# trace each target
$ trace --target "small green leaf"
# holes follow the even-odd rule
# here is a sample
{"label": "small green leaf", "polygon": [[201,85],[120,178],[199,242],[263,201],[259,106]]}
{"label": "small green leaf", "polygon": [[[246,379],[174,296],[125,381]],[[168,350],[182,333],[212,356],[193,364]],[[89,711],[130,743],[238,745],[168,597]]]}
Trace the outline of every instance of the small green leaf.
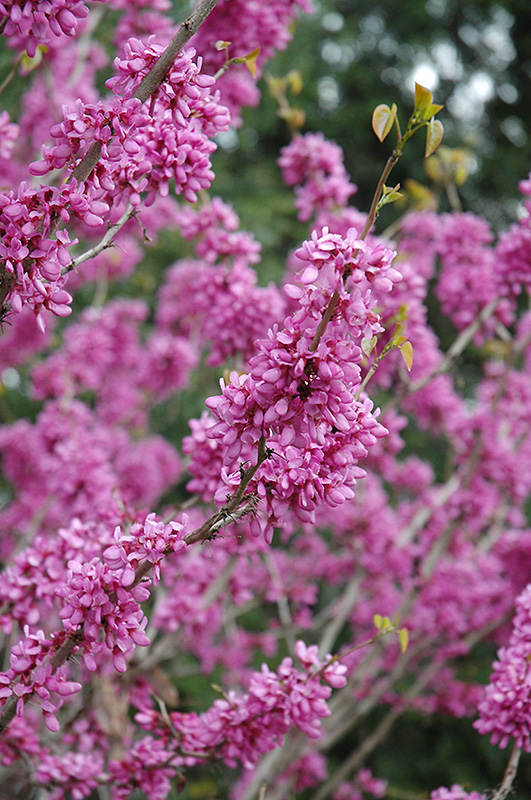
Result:
{"label": "small green leaf", "polygon": [[404,328],[404,326],[399,322],[398,321],[395,325],[394,331],[393,332],[392,341],[396,341],[397,337],[398,337],[402,336]]}
{"label": "small green leaf", "polygon": [[257,48],[245,56],[242,60],[246,65],[253,78],[256,78],[257,68],[256,62],[258,57],[260,53],[260,47]]}
{"label": "small green leaf", "polygon": [[415,110],[419,112],[423,112],[432,104],[433,96],[431,92],[425,87],[415,82],[415,95],[414,104]]}
{"label": "small green leaf", "polygon": [[400,345],[400,352],[408,370],[411,371],[413,362],[413,348],[410,341],[406,341]]}
{"label": "small green leaf", "polygon": [[400,646],[402,653],[405,653],[407,649],[409,641],[409,636],[407,628],[402,628],[398,631]]}
{"label": "small green leaf", "polygon": [[372,118],[372,127],[375,134],[382,143],[390,131],[396,118],[397,108],[396,104],[393,103],[391,108],[385,104],[378,105],[374,110]]}
{"label": "small green leaf", "polygon": [[38,67],[42,61],[43,54],[48,52],[48,47],[44,45],[39,45],[36,50],[35,54],[32,58],[25,53],[20,57],[20,63],[21,73],[25,75],[30,73]]}
{"label": "small green leaf", "polygon": [[392,192],[389,194],[384,196],[380,202],[380,206],[392,203],[399,199],[403,197],[402,193],[398,192]]}
{"label": "small green leaf", "polygon": [[229,48],[232,43],[228,41],[219,40],[215,42],[214,46],[216,50],[220,51]]}
{"label": "small green leaf", "polygon": [[427,130],[425,157],[426,158],[433,154],[440,144],[443,138],[444,130],[442,123],[439,120],[433,119],[428,123]]}
{"label": "small green leaf", "polygon": [[303,88],[303,82],[301,74],[299,70],[290,70],[286,76],[287,81],[291,92],[295,96],[300,94]]}
{"label": "small green leaf", "polygon": [[369,356],[373,349],[375,345],[376,341],[376,337],[375,336],[370,339],[366,338],[362,339],[361,344],[361,348],[363,352],[366,356]]}
{"label": "small green leaf", "polygon": [[444,108],[444,105],[436,104],[430,104],[423,112],[424,119],[428,120],[428,121],[432,119],[438,112]]}
{"label": "small green leaf", "polygon": [[383,619],[381,615],[377,614],[375,614],[373,618],[374,625],[375,625],[378,630],[381,630],[383,622]]}

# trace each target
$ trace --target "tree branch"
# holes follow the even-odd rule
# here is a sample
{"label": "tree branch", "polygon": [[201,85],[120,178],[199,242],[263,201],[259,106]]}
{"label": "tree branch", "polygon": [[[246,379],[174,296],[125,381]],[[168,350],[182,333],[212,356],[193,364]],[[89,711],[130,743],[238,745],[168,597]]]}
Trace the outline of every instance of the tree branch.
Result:
{"label": "tree branch", "polygon": [[491,800],[505,800],[505,799],[511,790],[517,772],[521,749],[517,747],[515,742],[515,744],[508,763],[505,772],[501,785],[492,797]]}
{"label": "tree branch", "polygon": [[114,237],[133,215],[135,211],[131,203],[129,201],[121,218],[113,225],[109,227],[99,243],[95,245],[84,253],[73,259],[71,263],[62,270],[61,274],[64,275],[76,269],[81,264],[97,255],[105,249],[109,247]]}

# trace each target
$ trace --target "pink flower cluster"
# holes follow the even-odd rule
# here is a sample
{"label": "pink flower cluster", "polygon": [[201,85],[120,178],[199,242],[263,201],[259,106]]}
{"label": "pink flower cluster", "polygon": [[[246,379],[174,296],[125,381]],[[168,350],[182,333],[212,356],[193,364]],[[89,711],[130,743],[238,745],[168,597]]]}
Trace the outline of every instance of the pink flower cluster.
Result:
{"label": "pink flower cluster", "polygon": [[112,570],[105,564],[96,560],[91,563],[69,562],[69,572],[61,591],[65,602],[59,613],[66,630],[73,633],[82,633],[82,647],[86,668],[96,672],[98,656],[107,651],[111,652],[113,666],[121,674],[127,669],[126,657],[132,653],[136,645],[147,646],[150,642],[144,631],[148,621],[138,604],[149,598],[149,590],[143,585],[131,586],[130,572],[124,567],[118,571]]}
{"label": "pink flower cluster", "polygon": [[134,205],[140,204],[140,194],[147,193],[146,204],[153,203],[157,194],[168,195],[170,181],[175,180],[175,194],[183,194],[188,201],[196,202],[198,190],[208,188],[214,176],[211,170],[210,155],[216,148],[210,137],[229,126],[228,110],[219,103],[219,93],[210,94],[213,78],[200,74],[201,62],[194,63],[195,49],[189,49],[178,55],[161,88],[153,95],[150,109],[145,109],[133,94],[140,81],[150,70],[164,49],[152,41],[146,45],[132,38],[125,49],[125,57],[114,62],[118,75],[106,82],[116,95],[111,101],[94,104],[78,102],[73,110],[65,109],[63,122],[53,127],[51,133],[57,143],[52,148],[43,146],[43,161],[31,165],[32,174],[42,175],[53,169],[67,167],[72,172],[92,143],[99,143],[102,157],[88,180],[100,199],[111,205],[117,199],[130,199]]}
{"label": "pink flower cluster", "polygon": [[481,794],[475,791],[470,792],[466,791],[463,787],[455,783],[450,789],[443,787],[433,791],[430,796],[430,800],[487,800],[487,794]]}
{"label": "pink flower cluster", "polygon": [[140,301],[117,300],[108,304],[103,308],[90,308],[81,314],[77,322],[69,327],[65,334],[62,346],[32,370],[33,392],[37,399],[70,397],[90,393],[95,397],[97,416],[104,423],[110,425],[121,424],[146,429],[149,407],[164,400],[172,393],[186,385],[191,371],[197,364],[197,355],[189,340],[160,326],[142,343],[140,331],[149,314],[148,306]]}
{"label": "pink flower cluster", "polygon": [[59,724],[55,715],[63,703],[63,698],[79,692],[82,688],[81,684],[67,680],[65,666],[53,671],[49,657],[58,646],[52,639],[47,639],[41,630],[31,633],[29,627],[25,625],[24,636],[12,649],[10,659],[10,669],[6,672],[0,673],[0,699],[4,701],[12,696],[17,698],[17,715],[23,714],[25,700],[37,699],[42,709],[45,723],[50,731],[59,731]]}
{"label": "pink flower cluster", "polygon": [[343,163],[343,151],[338,145],[325,139],[321,133],[308,133],[303,136],[296,136],[291,143],[282,149],[278,164],[282,170],[285,183],[289,186],[295,186],[296,199],[295,204],[299,212],[298,216],[301,221],[307,221],[321,211],[342,208],[347,204],[349,197],[357,191],[357,187],[351,183]]}
{"label": "pink flower cluster", "polygon": [[104,551],[103,557],[106,564],[110,569],[120,571],[122,584],[127,587],[132,585],[135,580],[135,569],[143,562],[149,562],[153,565],[152,581],[155,586],[160,581],[160,563],[164,557],[170,553],[182,552],[186,546],[184,539],[187,519],[185,515],[182,523],[176,521],[165,524],[156,518],[155,514],[149,514],[143,524],[136,523],[130,528],[129,533],[125,535],[117,528],[114,535],[115,543]]}
{"label": "pink flower cluster", "polygon": [[478,707],[479,718],[473,725],[480,733],[489,734],[491,742],[504,749],[512,738],[517,746],[527,752],[531,752],[531,677],[529,666],[531,655],[531,586],[527,586],[516,600],[516,612],[509,644],[498,651],[498,657],[494,664],[490,682],[486,688],[484,698]]}
{"label": "pink flower cluster", "polygon": [[[275,672],[263,664],[260,672],[253,672],[246,694],[240,694],[230,691],[224,699],[216,700],[209,710],[200,715],[172,711],[169,716],[173,733],[177,740],[172,746],[183,750],[196,762],[213,755],[231,767],[235,767],[239,762],[248,769],[256,764],[260,756],[282,744],[284,737],[290,728],[296,727],[311,738],[319,738],[321,731],[321,720],[330,714],[327,702],[332,688],[340,688],[346,684],[345,667],[337,662],[332,663],[329,655],[323,660],[318,659],[316,646],[307,647],[301,640],[296,643],[296,653],[304,668],[302,672],[296,669],[291,658],[285,657]],[[137,722],[147,730],[160,732],[165,724],[159,714],[145,708],[136,715]]]}
{"label": "pink flower cluster", "polygon": [[[325,229],[320,237],[316,234],[296,253],[302,264],[300,272],[301,287],[288,288],[290,295],[299,297],[301,309],[285,320],[283,330],[275,325],[266,338],[256,342],[257,354],[250,360],[250,372],[240,376],[233,372],[229,386],[222,383],[222,395],[206,400],[218,421],[207,430],[207,436],[217,441],[224,448],[225,480],[230,488],[238,484],[239,464],[256,457],[252,450],[264,436],[271,456],[261,469],[256,491],[266,502],[269,520],[281,520],[290,507],[300,520],[312,520],[316,509],[323,504],[336,505],[353,496],[352,485],[365,474],[357,465],[377,439],[387,433],[373,414],[371,401],[359,399],[361,348],[354,342],[381,330],[377,315],[370,311],[370,286],[389,291],[400,276],[390,265],[394,254],[378,244],[371,246],[357,239],[354,230],[345,238],[331,234]],[[339,294],[338,311],[322,333],[318,332],[320,321],[335,291]],[[218,499],[222,499],[226,490],[220,487]],[[196,475],[198,470],[192,461],[191,473]]]}
{"label": "pink flower cluster", "polygon": [[[37,550],[19,557],[18,567],[23,581],[28,578],[23,562],[38,567],[39,585],[36,594],[39,602],[48,594],[48,606],[55,600],[59,602],[58,618],[63,622],[64,631],[47,638],[42,630],[32,634],[28,625],[24,626],[25,638],[19,641],[11,651],[11,669],[0,675],[0,697],[5,699],[13,695],[18,698],[17,713],[22,714],[25,699],[36,698],[42,708],[47,726],[52,730],[60,729],[56,714],[62,703],[61,698],[81,690],[81,684],[67,680],[66,666],[53,666],[52,657],[66,641],[65,632],[74,637],[76,646],[80,647],[86,668],[94,673],[105,656],[110,656],[113,668],[120,673],[126,672],[128,658],[137,646],[146,646],[150,643],[144,631],[148,621],[139,604],[150,597],[149,584],[159,582],[161,560],[170,553],[182,552],[185,548],[185,525],[177,522],[166,524],[149,514],[143,524],[134,523],[126,535],[116,528],[113,542],[104,551],[102,560],[98,557],[68,560],[67,568],[60,560],[54,564],[50,552],[44,560]],[[152,579],[137,580],[136,569],[145,562],[154,567]],[[15,591],[9,598],[12,603],[16,595],[16,582],[11,582]],[[42,575],[43,568],[49,570],[49,588],[46,574]],[[84,542],[77,551],[83,557]],[[59,695],[58,701],[51,698],[51,693]],[[68,546],[66,536],[62,544]]]}
{"label": "pink flower cluster", "polygon": [[233,210],[217,197],[197,209],[183,208],[177,216],[183,236],[187,239],[197,238],[195,245],[196,259],[183,259],[168,270],[160,291],[156,319],[158,328],[174,336],[179,335],[195,343],[199,350],[208,349],[207,363],[211,365],[224,364],[228,358],[238,358],[247,363],[255,351],[254,341],[263,336],[269,327],[282,318],[285,302],[276,286],[258,287],[256,271],[251,266],[259,261],[260,246],[250,234],[237,230],[239,220]]}
{"label": "pink flower cluster", "polygon": [[100,225],[108,208],[106,203],[98,201],[91,192],[84,193],[74,182],[58,189],[51,187],[31,188],[23,183],[16,189],[0,195],[0,258],[10,289],[9,298],[15,311],[20,311],[25,303],[31,305],[38,315],[45,309],[64,317],[71,313],[70,305],[72,298],[63,288],[66,280],[61,273],[72,261],[68,249],[72,243],[68,233],[62,226],[74,216],[82,217],[89,225]]}
{"label": "pink flower cluster", "polygon": [[334,800],[363,800],[365,793],[376,798],[384,798],[387,793],[387,781],[374,777],[370,769],[364,768],[357,773],[355,780],[351,783],[343,782],[338,788],[332,796]]}
{"label": "pink flower cluster", "polygon": [[40,754],[35,770],[35,780],[37,784],[45,788],[49,793],[50,800],[62,800],[67,792],[75,800],[81,800],[90,796],[92,792],[109,781],[109,773],[105,771],[103,757],[98,753],[75,752],[71,751],[59,755],[52,753],[44,752]]}
{"label": "pink flower cluster", "polygon": [[52,532],[58,527],[67,527],[75,515],[87,522],[104,522],[113,528],[122,521],[125,509],[130,507],[135,511],[152,504],[178,477],[181,467],[180,459],[171,444],[159,436],[152,436],[135,441],[129,431],[101,423],[87,405],[77,400],[68,402],[48,402],[34,424],[24,420],[0,429],[0,451],[3,457],[4,472],[17,494],[16,499],[0,511],[3,534],[0,543],[4,557],[9,556],[16,545],[17,535],[21,535],[34,518],[39,519],[39,531]]}
{"label": "pink flower cluster", "polygon": [[[219,41],[230,42],[229,58],[246,56],[259,47],[260,53],[257,60],[258,76],[262,73],[263,66],[276,50],[283,50],[291,38],[290,27],[294,22],[298,11],[312,12],[311,0],[270,0],[267,4],[249,3],[245,0],[220,0],[214,10],[192,40],[195,47],[205,60],[205,69],[210,74],[214,74],[225,65],[226,52],[215,49],[214,43]],[[241,124],[240,111],[241,107],[257,105],[259,93],[254,80],[244,65],[231,67],[227,73],[221,77],[219,84],[223,100],[230,108],[234,124]]]}
{"label": "pink flower cluster", "polygon": [[19,126],[11,122],[7,111],[0,111],[0,159],[9,159],[11,156],[13,148],[19,133]]}
{"label": "pink flower cluster", "polygon": [[45,45],[55,38],[59,38],[63,36],[72,37],[76,34],[80,21],[86,18],[89,12],[87,6],[80,0],[32,0],[28,2],[20,2],[20,0],[3,0],[0,4],[0,21],[5,21],[4,35],[10,39],[10,44],[18,49],[26,50],[30,58],[34,56],[38,45]]}
{"label": "pink flower cluster", "polygon": [[[53,126],[50,132],[56,144],[42,147],[43,160],[30,165],[31,174],[43,175],[54,169],[66,168],[71,176],[91,145],[97,144],[101,150],[99,162],[83,184],[74,179],[59,188],[41,186],[39,190],[22,184],[18,188],[0,195],[0,259],[7,274],[8,298],[16,312],[25,304],[31,304],[37,313],[46,309],[61,317],[69,314],[71,298],[64,288],[66,271],[72,260],[69,249],[73,243],[63,226],[73,218],[89,228],[100,227],[111,219],[110,209],[129,200],[137,206],[145,194],[147,206],[168,193],[170,181],[175,185],[175,192],[195,203],[198,191],[209,187],[213,177],[209,155],[217,148],[211,137],[228,126],[228,110],[219,103],[219,92],[210,93],[213,78],[200,74],[200,62],[194,63],[195,50],[191,49],[179,54],[165,82],[153,97],[149,111],[132,95],[141,78],[146,75],[163,50],[152,41],[146,46],[136,40],[130,40],[123,59],[117,59],[118,76],[109,82],[115,92],[123,91],[125,96],[92,103],[78,99],[73,107],[63,107],[63,122]],[[3,119],[9,142],[12,138],[10,125]]]}
{"label": "pink flower cluster", "polygon": [[496,271],[496,261],[494,252],[491,246],[493,236],[486,221],[472,214],[448,214],[443,218],[438,230],[438,254],[440,258],[441,267],[436,290],[443,311],[452,321],[458,330],[462,330],[475,319],[479,311],[498,295],[499,289]]}

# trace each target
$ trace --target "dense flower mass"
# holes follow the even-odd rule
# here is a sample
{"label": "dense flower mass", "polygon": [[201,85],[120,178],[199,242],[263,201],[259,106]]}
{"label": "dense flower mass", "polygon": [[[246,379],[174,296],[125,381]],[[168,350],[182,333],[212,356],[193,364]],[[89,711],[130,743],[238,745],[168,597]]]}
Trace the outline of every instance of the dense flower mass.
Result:
{"label": "dense flower mass", "polygon": [[[435,107],[418,85],[411,124],[393,126],[390,137],[402,130],[368,212],[347,205],[355,192],[339,145],[314,132],[296,134],[277,159],[285,187],[275,184],[284,223],[272,232],[277,209],[264,209],[269,188],[230,179],[234,201],[257,230],[243,231],[234,207],[209,194],[215,146],[238,139],[226,129],[242,124],[241,109],[257,102],[267,60],[290,40],[298,13],[311,11],[309,0],[200,0],[176,40],[185,43],[160,81],[154,77],[175,30],[171,0],[113,0],[88,6],[76,0],[0,0],[0,29],[11,51],[2,62],[0,124],[0,633],[0,795],[73,800],[218,796],[238,800],[307,796],[359,800],[396,795],[397,788],[370,772],[383,734],[403,716],[449,716],[466,724],[479,709],[475,728],[501,747],[515,742],[501,790],[506,791],[520,748],[531,753],[531,527],[531,314],[529,310],[531,177],[519,184],[524,200],[519,221],[497,237],[485,220],[466,211],[438,213],[434,194],[426,211],[399,211],[383,236],[388,172],[411,133]],[[433,790],[420,771],[413,792],[433,800],[485,800],[446,759],[447,787]],[[290,235],[287,185],[294,192],[293,218],[312,223],[303,243],[291,241],[286,274],[277,282],[280,242]],[[294,129],[290,92],[297,82],[293,73],[268,80],[283,119]],[[487,690],[477,682],[486,642],[500,647]],[[318,18],[330,36],[345,17],[335,11]],[[517,597],[512,634],[506,624]]]}
{"label": "dense flower mass", "polygon": [[479,719],[473,724],[480,733],[491,734],[491,742],[505,748],[510,740],[514,739],[516,746],[527,752],[531,752],[531,686],[529,676],[529,662],[531,655],[531,588],[529,585],[516,600],[516,615],[513,622],[513,629],[508,646],[500,649],[498,653],[498,658],[493,665],[493,673],[485,692],[485,697],[479,705]]}
{"label": "dense flower mass", "polygon": [[246,693],[229,692],[223,699],[216,700],[208,711],[200,715],[172,711],[167,722],[147,709],[137,714],[137,720],[145,730],[156,730],[163,722],[170,723],[178,742],[178,747],[187,753],[191,759],[200,760],[209,752],[214,753],[228,766],[233,767],[240,763],[249,769],[255,765],[261,756],[281,744],[290,728],[296,727],[312,739],[320,736],[322,720],[330,715],[327,701],[331,693],[331,687],[340,688],[346,684],[345,666],[331,662],[330,655],[323,660],[319,659],[316,646],[308,647],[300,640],[295,644],[296,655],[303,665],[303,671],[295,669],[292,658],[284,658],[276,671],[263,664],[260,671],[251,674]]}
{"label": "dense flower mass", "polygon": [[229,121],[228,110],[219,103],[219,93],[209,94],[214,79],[200,74],[200,64],[193,61],[196,54],[194,49],[186,50],[176,59],[163,85],[154,96],[148,111],[134,95],[134,90],[162,53],[162,47],[151,42],[146,46],[134,38],[126,45],[124,58],[116,60],[117,77],[107,82],[117,96],[109,101],[92,104],[78,102],[74,108],[65,112],[64,121],[52,128],[51,133],[56,141],[54,147],[43,147],[43,161],[32,164],[33,174],[41,175],[51,170],[66,167],[73,172],[90,145],[97,143],[102,150],[97,169],[90,175],[90,182],[100,199],[112,205],[114,200],[128,198],[135,205],[140,204],[140,195],[147,193],[146,201],[148,205],[154,201],[157,194],[168,195],[170,181],[175,180],[175,192],[195,203],[199,189],[208,189],[213,178],[210,161],[215,145],[211,139],[216,133],[227,129]]}
{"label": "dense flower mass", "polygon": [[[146,46],[134,38],[126,45],[124,57],[116,61],[117,77],[108,82],[116,96],[94,103],[77,100],[74,107],[63,107],[63,122],[53,125],[50,132],[56,144],[42,147],[43,160],[31,164],[30,171],[40,177],[55,169],[66,169],[70,182],[60,188],[41,186],[39,190],[22,183],[18,189],[0,195],[0,231],[2,235],[0,257],[6,276],[3,294],[17,312],[27,303],[39,314],[45,309],[59,316],[70,314],[71,297],[64,289],[72,258],[68,248],[74,243],[63,226],[73,218],[88,227],[98,227],[112,219],[111,209],[117,205],[139,205],[143,196],[147,206],[168,194],[170,181],[177,195],[182,194],[189,202],[196,202],[199,191],[209,187],[213,178],[210,155],[217,148],[211,137],[228,127],[230,113],[219,101],[219,92],[210,93],[214,78],[200,74],[200,60],[194,63],[195,49],[184,51],[176,60],[163,85],[153,97],[149,111],[133,96],[134,90],[162,53],[162,47],[151,42]],[[90,146],[99,148],[99,162],[82,183],[77,181],[77,172]],[[3,146],[6,154],[14,129],[3,116],[7,137]]]}
{"label": "dense flower mass", "polygon": [[35,0],[31,2],[18,2],[18,0],[4,0],[0,5],[0,20],[4,22],[3,32],[10,40],[10,44],[18,49],[26,50],[30,58],[34,56],[39,45],[47,45],[52,41],[63,36],[72,37],[76,34],[80,21],[86,18],[89,13],[88,7],[80,0],[54,0],[46,2]]}
{"label": "dense flower mass", "polygon": [[[325,229],[320,237],[316,234],[295,254],[303,265],[298,274],[300,285],[286,288],[289,295],[299,300],[300,310],[284,320],[284,328],[273,326],[267,338],[256,342],[257,355],[250,360],[250,372],[243,376],[232,373],[230,385],[222,384],[222,395],[206,401],[218,421],[208,429],[208,437],[220,442],[224,449],[226,483],[233,488],[238,478],[238,464],[249,457],[249,450],[263,440],[271,452],[268,462],[261,470],[256,492],[267,502],[269,520],[280,520],[290,507],[299,520],[312,520],[315,511],[322,503],[336,505],[353,496],[352,485],[365,474],[357,465],[377,439],[385,434],[368,399],[360,399],[362,350],[356,342],[381,330],[377,315],[371,311],[370,294],[372,285],[387,292],[401,276],[390,265],[394,254],[379,244],[371,247],[357,239],[354,229],[344,238]],[[320,320],[335,291],[339,297],[337,316],[321,331]]]}
{"label": "dense flower mass", "polygon": [[[291,37],[290,27],[300,11],[309,13],[314,9],[310,0],[271,0],[266,4],[244,0],[221,0],[194,38],[193,44],[205,60],[205,69],[210,74],[215,74],[224,66],[226,58],[225,51],[215,48],[215,42],[227,42],[229,46],[228,54],[230,58],[245,56],[260,48],[257,63],[258,74],[261,74],[264,65],[274,52],[285,48]],[[257,105],[259,93],[255,82],[244,65],[229,70],[220,80],[219,84],[223,100],[230,107],[235,124],[241,124],[240,111],[242,107]]]}
{"label": "dense flower mass", "polygon": [[283,173],[284,180],[287,185],[296,187],[296,206],[299,212],[299,220],[306,221],[311,219],[317,212],[338,207],[343,209],[351,195],[358,189],[350,181],[343,164],[343,154],[341,148],[334,143],[326,140],[322,134],[309,134],[299,136],[283,149],[278,164]]}

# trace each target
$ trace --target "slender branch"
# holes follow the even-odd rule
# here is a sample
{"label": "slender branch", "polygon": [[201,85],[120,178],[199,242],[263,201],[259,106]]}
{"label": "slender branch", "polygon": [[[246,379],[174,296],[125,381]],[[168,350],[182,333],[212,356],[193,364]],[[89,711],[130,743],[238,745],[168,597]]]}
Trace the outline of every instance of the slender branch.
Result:
{"label": "slender branch", "polygon": [[352,772],[362,765],[368,756],[376,747],[381,742],[386,738],[401,714],[393,710],[388,712],[375,729],[369,736],[365,737],[361,746],[352,752],[350,756],[340,765],[332,777],[327,780],[314,795],[312,800],[325,800],[325,798],[330,797],[333,791],[338,785],[342,781]]}
{"label": "slender branch", "polygon": [[[159,88],[175,59],[189,40],[194,35],[216,5],[219,0],[199,0],[197,6],[187,19],[182,23],[173,39],[149,72],[143,79],[135,91],[133,96],[137,98],[143,103]],[[86,180],[98,162],[101,155],[101,143],[93,142],[84,157],[74,170],[71,177],[79,182]]]}
{"label": "slender branch", "polygon": [[319,643],[319,653],[321,658],[324,658],[326,654],[332,651],[335,641],[347,619],[355,604],[357,602],[362,581],[362,572],[357,569],[351,580],[350,580],[342,594],[340,603],[336,614],[332,617],[331,621],[326,627]]}
{"label": "slender branch", "polygon": [[[373,226],[377,216],[379,203],[384,185],[390,173],[398,161],[402,154],[401,149],[396,148],[387,161],[381,174],[373,196],[370,208],[366,222],[358,238],[364,240]],[[327,326],[331,319],[339,301],[339,292],[336,290],[324,312],[316,331],[310,347],[310,352],[315,352],[319,344],[319,342]]]}
{"label": "slender branch", "polygon": [[149,73],[144,78],[133,95],[144,102],[158,89],[177,56],[185,45],[196,32],[217,4],[218,0],[200,0],[191,14],[181,25],[177,33]]}
{"label": "slender branch", "polygon": [[2,709],[2,713],[0,717],[0,734],[6,730],[16,714],[16,711],[18,699],[15,695],[11,695],[6,701]]}
{"label": "slender branch", "polygon": [[320,340],[327,326],[331,319],[339,300],[339,292],[336,290],[323,314],[315,333],[314,337],[310,346],[310,352],[315,352],[318,346]]}
{"label": "slender branch", "polygon": [[375,222],[377,215],[377,210],[383,188],[390,173],[403,153],[396,148],[388,159],[378,182],[372,201],[367,219],[363,229],[359,237],[361,240],[365,239]]}
{"label": "slender branch", "polygon": [[521,749],[515,743],[509,760],[505,772],[501,785],[492,797],[491,800],[504,800],[512,789],[513,783],[517,773],[518,765],[521,753]]}
{"label": "slender branch", "polygon": [[11,82],[15,76],[17,71],[18,66],[22,57],[23,56],[19,56],[16,60],[11,70],[3,81],[0,85],[0,94],[4,93],[3,92]]}
{"label": "slender branch", "polygon": [[446,505],[448,501],[461,485],[461,481],[457,475],[453,474],[442,486],[438,488],[435,499],[432,498],[430,503],[423,506],[417,510],[410,522],[398,535],[396,541],[396,546],[400,548],[404,547],[413,540],[416,534],[422,530],[431,518],[435,511]]}
{"label": "slender branch", "polygon": [[[406,388],[406,394],[411,394],[417,392],[433,380],[437,376],[446,372],[454,361],[465,349],[479,330],[484,322],[488,320],[496,310],[500,299],[496,297],[489,302],[479,313],[475,319],[458,335],[446,353],[444,358],[432,372],[425,376],[410,384]],[[399,400],[403,400],[403,396],[399,397],[395,396],[385,408],[391,407],[397,404]]]}
{"label": "slender branch", "polygon": [[229,522],[232,512],[236,511],[241,503],[245,498],[245,492],[250,482],[260,467],[267,457],[266,440],[264,435],[262,435],[258,445],[257,463],[242,472],[241,480],[237,490],[224,507],[212,515],[205,523],[195,530],[186,535],[185,540],[186,544],[188,545],[198,541],[203,541],[209,538],[213,532]]}
{"label": "slender branch", "polygon": [[130,202],[128,202],[125,211],[118,221],[113,225],[109,227],[99,243],[94,246],[79,256],[73,259],[71,263],[62,270],[62,275],[66,274],[74,270],[81,264],[97,255],[105,249],[109,247],[114,237],[135,213],[135,210]]}

